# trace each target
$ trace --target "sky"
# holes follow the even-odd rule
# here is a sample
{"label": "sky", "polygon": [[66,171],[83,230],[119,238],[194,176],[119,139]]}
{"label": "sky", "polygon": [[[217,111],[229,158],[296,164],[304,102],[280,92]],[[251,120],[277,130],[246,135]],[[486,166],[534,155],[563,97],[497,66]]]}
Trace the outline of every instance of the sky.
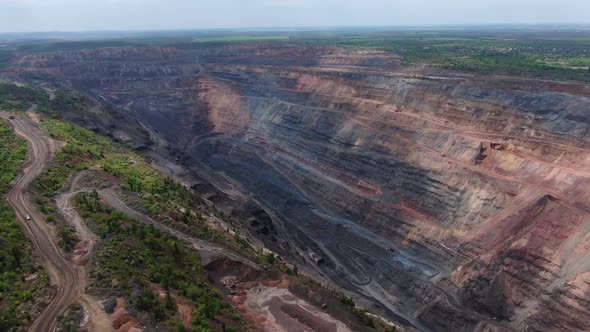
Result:
{"label": "sky", "polygon": [[361,26],[433,25],[460,24],[590,24],[590,0],[0,0],[0,32],[80,31],[113,30],[215,29],[220,28]]}

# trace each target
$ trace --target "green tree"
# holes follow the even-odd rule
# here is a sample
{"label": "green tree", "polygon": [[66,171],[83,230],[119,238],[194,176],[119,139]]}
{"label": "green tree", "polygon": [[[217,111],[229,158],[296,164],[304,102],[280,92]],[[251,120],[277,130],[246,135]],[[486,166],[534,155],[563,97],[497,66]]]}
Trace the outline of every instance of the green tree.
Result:
{"label": "green tree", "polygon": [[275,265],[274,264],[276,260],[275,255],[272,253],[268,253],[265,257],[266,262],[271,265]]}
{"label": "green tree", "polygon": [[172,298],[169,290],[166,291],[165,301],[165,305],[166,309],[173,310],[174,308],[174,302]]}

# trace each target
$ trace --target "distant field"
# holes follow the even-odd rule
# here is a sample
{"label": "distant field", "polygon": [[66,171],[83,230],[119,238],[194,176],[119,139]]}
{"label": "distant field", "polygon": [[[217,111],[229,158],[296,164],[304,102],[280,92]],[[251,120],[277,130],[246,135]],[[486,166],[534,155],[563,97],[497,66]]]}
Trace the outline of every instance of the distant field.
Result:
{"label": "distant field", "polygon": [[201,37],[193,38],[193,42],[199,43],[216,42],[244,42],[267,41],[285,41],[289,40],[289,36],[285,35],[256,36],[239,35],[235,36],[223,36]]}
{"label": "distant field", "polygon": [[42,52],[67,51],[111,47],[137,46],[141,44],[125,40],[99,40],[77,41],[44,41],[33,43],[26,43],[18,46],[16,50],[20,52]]}
{"label": "distant field", "polygon": [[363,34],[303,35],[296,39],[292,38],[291,42],[307,44],[317,44],[356,48],[379,49],[400,55],[405,63],[422,63],[450,69],[487,74],[502,74],[544,78],[549,79],[590,81],[590,34],[583,34],[576,31],[550,32],[530,32],[517,29],[513,30],[462,30],[396,31]]}

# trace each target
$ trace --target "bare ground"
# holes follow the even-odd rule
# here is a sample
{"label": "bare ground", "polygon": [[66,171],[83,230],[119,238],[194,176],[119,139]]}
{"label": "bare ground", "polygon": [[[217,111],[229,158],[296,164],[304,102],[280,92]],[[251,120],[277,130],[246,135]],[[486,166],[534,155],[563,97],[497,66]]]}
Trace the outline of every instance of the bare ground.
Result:
{"label": "bare ground", "polygon": [[245,295],[234,296],[233,300],[239,307],[245,315],[250,316],[263,331],[325,331],[338,332],[351,331],[346,325],[305,301],[297,297],[286,288],[266,286],[262,284],[251,289]]}

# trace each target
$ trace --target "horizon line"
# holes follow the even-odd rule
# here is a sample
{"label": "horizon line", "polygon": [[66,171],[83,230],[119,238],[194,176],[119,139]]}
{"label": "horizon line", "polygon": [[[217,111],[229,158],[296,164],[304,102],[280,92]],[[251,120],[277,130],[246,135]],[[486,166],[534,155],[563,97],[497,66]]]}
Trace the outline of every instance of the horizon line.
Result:
{"label": "horizon line", "polygon": [[498,28],[507,27],[586,27],[590,28],[590,23],[586,22],[574,23],[561,23],[557,22],[551,23],[543,22],[545,23],[429,23],[381,25],[337,25],[315,26],[293,26],[289,27],[285,26],[267,27],[262,26],[242,27],[206,28],[173,28],[151,29],[147,28],[131,29],[116,29],[78,30],[66,30],[10,31],[0,31],[0,35],[47,34],[59,34],[81,34],[85,33],[89,34],[96,33],[143,33],[166,32],[197,32],[220,31],[230,31],[255,32],[255,30],[266,31],[286,32],[293,31],[308,31],[332,29],[363,29],[412,28],[434,28],[455,27],[459,28],[478,27]]}

